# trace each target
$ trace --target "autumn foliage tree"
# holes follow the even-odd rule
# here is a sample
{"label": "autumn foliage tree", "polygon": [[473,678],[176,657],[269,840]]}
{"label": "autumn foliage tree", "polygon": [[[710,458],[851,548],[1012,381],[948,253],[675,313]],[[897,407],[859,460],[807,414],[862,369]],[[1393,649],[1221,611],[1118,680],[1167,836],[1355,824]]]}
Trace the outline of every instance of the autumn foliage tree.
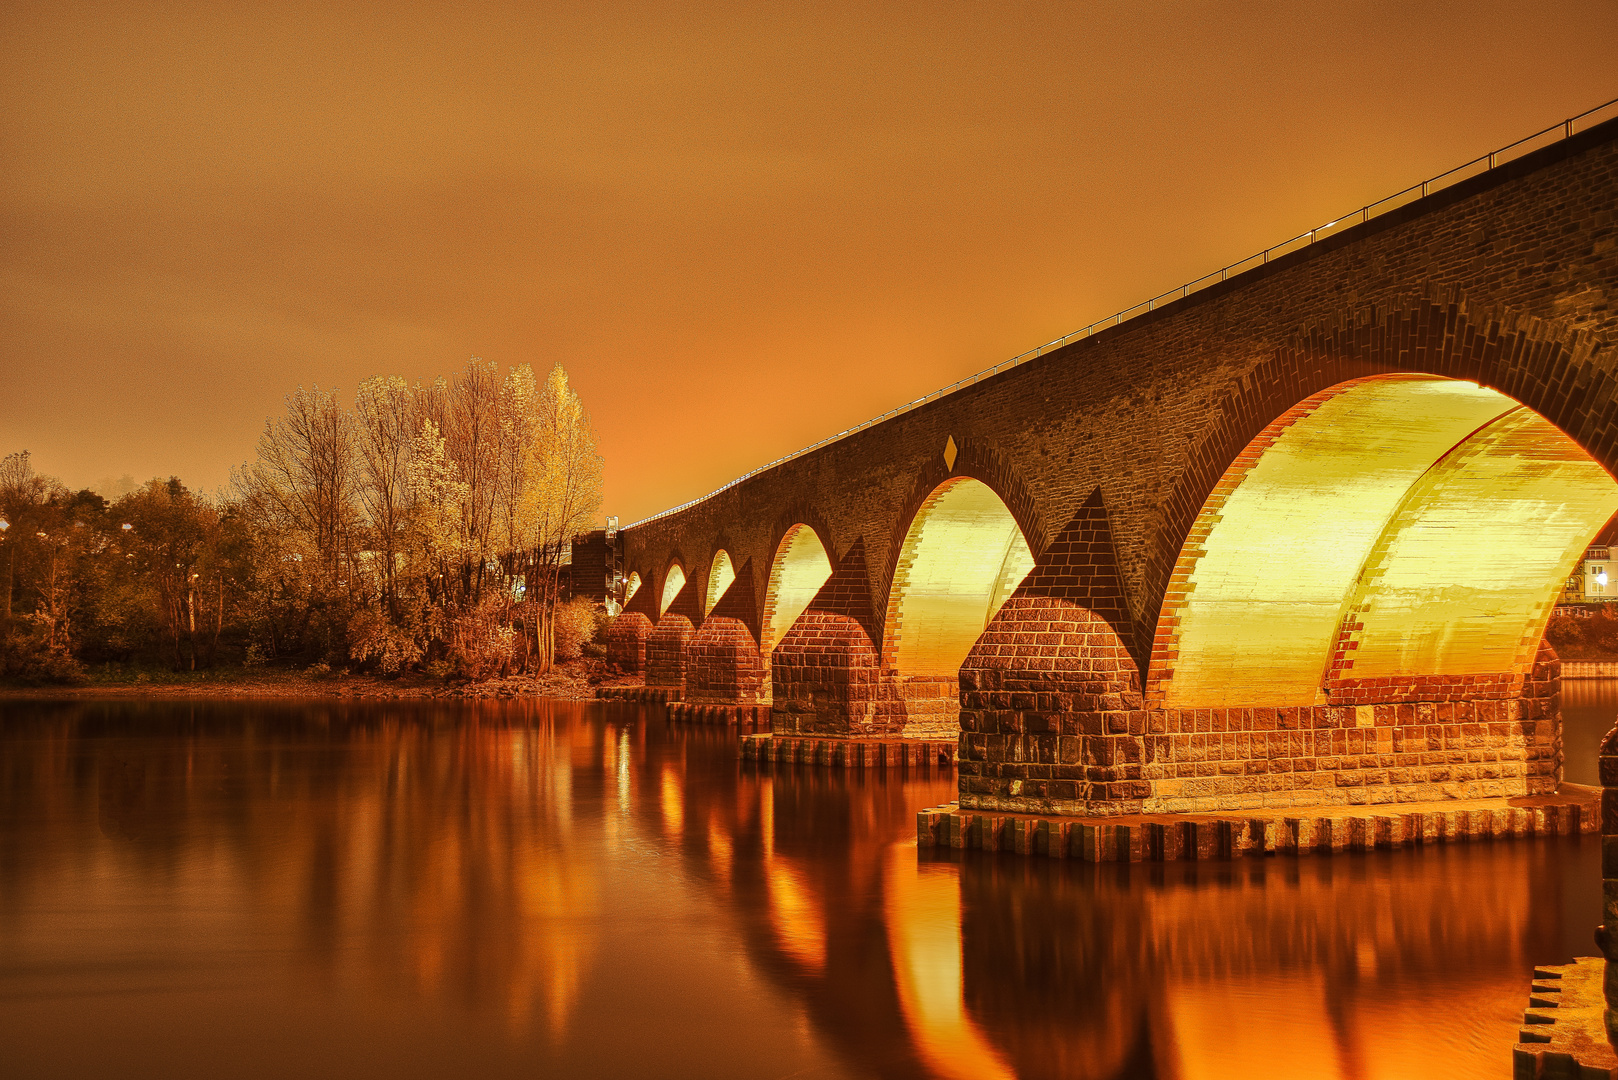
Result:
{"label": "autumn foliage tree", "polygon": [[[474,360],[455,378],[414,385],[395,375],[362,382],[348,408],[334,389],[300,388],[287,396],[283,413],[267,420],[254,460],[235,471],[229,496],[204,497],[174,478],[154,480],[112,503],[35,474],[26,452],[0,458],[0,675],[68,678],[83,660],[156,662],[185,672],[214,666],[226,641],[240,659],[369,666],[387,674],[422,665],[476,679],[512,668],[547,669],[557,658],[559,586],[574,535],[590,527],[601,504],[601,460],[588,416],[559,364],[541,380],[525,365],[501,373],[495,364]],[[563,653],[574,654],[583,615],[570,611],[562,626]]]}
{"label": "autumn foliage tree", "polygon": [[543,669],[554,661],[554,622],[562,567],[575,534],[589,527],[600,506],[601,463],[588,417],[559,364],[540,383],[526,364],[500,375],[497,365],[474,359],[458,377],[411,386],[397,376],[379,376],[360,384],[351,413],[343,411],[332,392],[300,390],[288,398],[286,416],[268,422],[256,460],[236,475],[239,497],[266,550],[279,551],[271,592],[302,592],[309,617],[302,626],[284,626],[265,643],[271,652],[326,644],[329,651],[389,672],[420,662],[446,663],[475,678],[519,663]]}
{"label": "autumn foliage tree", "polygon": [[85,661],[144,659],[187,671],[216,662],[222,632],[238,611],[239,586],[251,559],[234,506],[190,492],[178,479],[156,480],[111,504],[94,491],[71,491],[53,479],[34,474],[26,452],[0,461],[0,550],[6,573],[5,603],[0,605],[0,674],[30,681],[50,681],[75,677]]}

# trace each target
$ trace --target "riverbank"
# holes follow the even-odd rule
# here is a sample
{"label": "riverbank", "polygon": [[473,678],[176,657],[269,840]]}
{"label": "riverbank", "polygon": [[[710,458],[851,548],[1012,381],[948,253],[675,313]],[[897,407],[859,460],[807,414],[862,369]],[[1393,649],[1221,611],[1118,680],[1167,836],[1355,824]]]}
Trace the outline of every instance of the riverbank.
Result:
{"label": "riverbank", "polygon": [[223,669],[193,672],[145,671],[91,672],[82,683],[70,685],[28,686],[0,684],[0,700],[50,700],[100,698],[333,698],[375,700],[406,699],[460,699],[538,697],[568,700],[594,699],[598,687],[635,681],[610,672],[602,660],[587,658],[562,664],[545,675],[518,675],[470,683],[444,681],[418,675],[389,678],[375,676],[268,669]]}

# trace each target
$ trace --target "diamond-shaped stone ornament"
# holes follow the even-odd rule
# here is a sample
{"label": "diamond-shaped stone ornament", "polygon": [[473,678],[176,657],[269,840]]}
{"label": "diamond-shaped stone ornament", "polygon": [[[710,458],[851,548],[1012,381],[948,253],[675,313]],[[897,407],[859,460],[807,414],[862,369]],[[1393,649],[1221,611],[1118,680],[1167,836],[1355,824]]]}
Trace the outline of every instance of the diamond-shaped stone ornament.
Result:
{"label": "diamond-shaped stone ornament", "polygon": [[958,451],[952,436],[948,436],[943,452],[943,456],[947,467],[952,473]]}

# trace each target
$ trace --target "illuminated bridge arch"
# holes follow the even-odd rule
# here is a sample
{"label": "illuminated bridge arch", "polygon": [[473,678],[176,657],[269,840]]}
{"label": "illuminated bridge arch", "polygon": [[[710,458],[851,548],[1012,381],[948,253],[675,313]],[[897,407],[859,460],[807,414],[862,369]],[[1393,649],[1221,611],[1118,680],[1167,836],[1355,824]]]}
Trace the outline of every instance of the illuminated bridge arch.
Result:
{"label": "illuminated bridge arch", "polygon": [[627,606],[633,598],[635,594],[641,586],[641,577],[637,571],[632,571],[625,581],[623,597],[622,603]]}
{"label": "illuminated bridge arch", "polygon": [[684,568],[678,560],[673,560],[665,573],[663,588],[659,597],[658,610],[660,616],[667,611],[686,583],[686,574]]}
{"label": "illuminated bridge arch", "polygon": [[736,570],[730,555],[725,549],[721,548],[715,554],[709,571],[703,603],[703,614],[710,613],[736,577]]}
{"label": "illuminated bridge arch", "polygon": [[814,527],[800,522],[789,527],[778,544],[770,567],[763,612],[762,652],[768,657],[833,572],[827,548]]}
{"label": "illuminated bridge arch", "polygon": [[1174,567],[1152,648],[1146,704],[1169,709],[1292,707],[1513,692],[1531,668],[1560,586],[1586,545],[1618,508],[1618,485],[1601,465],[1547,419],[1500,392],[1466,381],[1419,374],[1393,374],[1350,380],[1309,396],[1265,427],[1229,465],[1198,513]]}
{"label": "illuminated bridge arch", "polygon": [[884,625],[882,667],[895,681],[896,692],[913,724],[938,725],[937,734],[952,732],[959,709],[958,674],[962,663],[988,624],[1034,564],[1030,548],[1013,514],[988,483],[963,475],[945,481],[932,490],[912,518],[897,556]]}

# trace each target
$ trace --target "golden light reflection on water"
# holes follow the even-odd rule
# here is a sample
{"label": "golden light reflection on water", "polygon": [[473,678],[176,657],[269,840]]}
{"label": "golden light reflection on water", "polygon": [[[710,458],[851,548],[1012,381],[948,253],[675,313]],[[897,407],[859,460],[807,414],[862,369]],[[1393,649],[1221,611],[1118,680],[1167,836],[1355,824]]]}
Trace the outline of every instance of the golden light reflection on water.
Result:
{"label": "golden light reflection on water", "polygon": [[949,1078],[993,1080],[1015,1076],[965,1010],[962,985],[959,882],[947,868],[931,867],[922,872],[908,846],[896,846],[889,852],[885,881],[887,930],[892,963],[902,1012],[912,1041],[935,1075]]}
{"label": "golden light reflection on water", "polygon": [[684,805],[679,776],[674,772],[673,765],[664,765],[660,788],[664,833],[676,839],[683,830],[684,822]]}
{"label": "golden light reflection on water", "polygon": [[766,868],[769,912],[780,947],[797,962],[816,974],[822,972],[826,964],[826,925],[817,900],[806,884],[785,859],[771,858]]}
{"label": "golden light reflection on water", "polygon": [[[739,772],[727,731],[668,727],[657,709],[447,709],[421,717],[378,709],[239,716],[81,710],[26,730],[0,722],[0,1039],[24,1075],[130,1075],[128,1061],[152,1060],[151,1076],[215,1075],[182,1048],[229,1037],[262,1049],[264,1075],[357,1075],[388,1052],[387,1075],[731,1076],[1134,1077],[1502,1075],[1532,966],[1586,953],[1600,904],[1595,845],[1575,839],[1338,858],[1102,867],[1000,857],[918,858],[913,812],[949,797],[950,773]],[[169,984],[206,995],[155,1022],[128,1019],[166,1006]]]}

